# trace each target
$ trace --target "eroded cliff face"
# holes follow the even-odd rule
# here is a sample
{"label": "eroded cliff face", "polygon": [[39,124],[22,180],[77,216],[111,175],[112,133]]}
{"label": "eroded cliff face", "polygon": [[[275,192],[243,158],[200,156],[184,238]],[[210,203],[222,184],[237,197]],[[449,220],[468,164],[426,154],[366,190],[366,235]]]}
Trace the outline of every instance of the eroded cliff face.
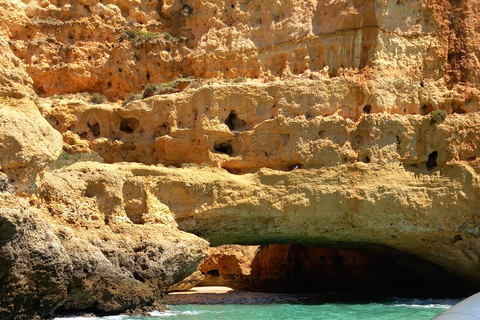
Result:
{"label": "eroded cliff face", "polygon": [[[24,196],[27,202],[50,227],[65,250],[58,253],[66,257],[80,253],[58,234],[63,227],[101,251],[104,246],[95,237],[113,239],[117,252],[104,255],[125,288],[136,290],[146,284],[151,295],[161,292],[168,281],[160,285],[153,270],[189,263],[170,275],[177,280],[186,275],[206,252],[206,242],[176,231],[176,227],[207,239],[214,245],[231,243],[252,244],[295,244],[370,251],[399,258],[406,254],[420,258],[419,274],[430,263],[477,289],[480,285],[478,206],[480,71],[479,0],[459,1],[354,1],[204,1],[12,0],[0,0],[1,67],[0,76],[0,102],[1,192]],[[141,301],[124,300],[125,290],[108,287],[116,302],[89,301],[81,292],[90,292],[88,281],[75,284],[76,294],[60,292],[48,301],[63,301],[66,308],[124,311],[125,307],[153,303],[148,293]],[[152,234],[164,235],[173,232],[197,249],[170,257],[168,263],[157,260],[143,264],[136,247]],[[98,152],[107,164],[79,163],[64,169],[43,173],[47,164],[58,156],[62,148],[69,152]],[[66,258],[62,272],[54,273],[55,279],[83,273],[102,278],[100,269],[72,270]],[[103,93],[111,101],[93,105],[91,93]],[[13,199],[6,212],[7,227],[23,220],[11,217]],[[176,237],[167,237],[151,245],[164,248]],[[131,246],[117,239],[131,233]],[[442,109],[448,116],[444,119],[430,113]],[[1,248],[17,243],[9,237]],[[152,272],[141,273],[145,264]]]}

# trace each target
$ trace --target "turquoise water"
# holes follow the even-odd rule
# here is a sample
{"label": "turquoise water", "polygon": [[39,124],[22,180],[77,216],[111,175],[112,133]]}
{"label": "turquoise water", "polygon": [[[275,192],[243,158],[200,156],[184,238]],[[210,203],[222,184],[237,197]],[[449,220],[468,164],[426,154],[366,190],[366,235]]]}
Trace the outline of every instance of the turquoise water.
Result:
{"label": "turquoise water", "polygon": [[243,305],[235,304],[195,305],[169,305],[170,310],[163,312],[153,312],[150,317],[113,316],[93,318],[84,318],[80,317],[70,318],[55,318],[59,320],[85,319],[92,320],[130,320],[183,319],[210,320],[225,319],[238,320],[249,319],[272,320],[290,320],[295,319],[314,320],[372,320],[428,320],[446,310],[458,301],[444,300],[434,300],[392,299],[392,301],[364,303],[359,304],[349,303],[306,304],[296,303],[268,304]]}

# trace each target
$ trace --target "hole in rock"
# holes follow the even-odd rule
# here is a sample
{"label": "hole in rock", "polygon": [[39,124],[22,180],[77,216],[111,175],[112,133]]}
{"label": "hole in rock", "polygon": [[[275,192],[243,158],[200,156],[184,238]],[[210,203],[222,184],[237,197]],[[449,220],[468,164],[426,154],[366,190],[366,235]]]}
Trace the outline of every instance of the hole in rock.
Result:
{"label": "hole in rock", "polygon": [[149,80],[150,80],[151,77],[149,72],[147,71],[146,75],[146,79]]}
{"label": "hole in rock", "polygon": [[105,186],[101,184],[95,183],[89,183],[86,188],[85,191],[85,197],[91,198],[95,198],[95,197],[99,198],[105,191]]}
{"label": "hole in rock", "polygon": [[325,130],[320,130],[318,133],[319,138],[322,139],[324,138],[325,134]]}
{"label": "hole in rock", "polygon": [[461,108],[458,107],[452,110],[454,111],[451,112],[458,114],[463,114],[467,112]]}
{"label": "hole in rock", "polygon": [[[336,292],[336,300],[342,297],[389,297],[393,296],[408,297],[427,297],[462,296],[471,292],[472,288],[467,286],[456,276],[437,265],[420,257],[388,247],[376,244],[352,243],[346,248],[307,246],[295,244],[274,244],[258,246],[235,246],[236,253],[224,253],[220,256],[214,254],[215,260],[207,258],[199,268],[204,275],[209,275],[201,285],[226,285],[255,291],[272,292],[322,293]],[[241,270],[248,266],[251,271],[247,274]]]}
{"label": "hole in rock", "polygon": [[89,125],[87,125],[94,136],[97,137],[100,135],[100,127],[98,122],[95,122],[92,126],[89,122],[88,124]]}
{"label": "hole in rock", "polygon": [[433,170],[437,165],[438,152],[437,151],[433,151],[433,152],[429,154],[428,159],[426,163],[427,170]]}
{"label": "hole in rock", "polygon": [[141,282],[144,282],[144,278],[136,271],[133,272],[133,276],[137,281]]}
{"label": "hole in rock", "polygon": [[371,161],[369,156],[364,156],[361,161],[365,163],[370,163]]}
{"label": "hole in rock", "polygon": [[433,112],[433,106],[429,104],[424,104],[420,109],[420,114],[422,115],[426,115],[430,113],[432,110]]}
{"label": "hole in rock", "polygon": [[231,144],[230,141],[226,141],[228,142],[224,142],[216,143],[214,146],[214,150],[219,153],[223,153],[228,155],[231,156],[233,155],[233,149]]}
{"label": "hole in rock", "polygon": [[454,243],[460,241],[464,240],[462,239],[464,238],[460,235],[455,235],[454,238]]}
{"label": "hole in rock", "polygon": [[366,114],[370,114],[371,110],[371,105],[366,105],[365,107],[364,105],[363,112]]}
{"label": "hole in rock", "polygon": [[229,115],[225,121],[225,123],[229,128],[231,131],[238,130],[242,129],[246,124],[246,121],[243,120],[239,118],[238,117],[234,111],[232,110]]}
{"label": "hole in rock", "polygon": [[218,278],[220,275],[219,270],[213,269],[215,270],[211,270],[207,272],[207,274],[212,276],[216,278]]}
{"label": "hole in rock", "polygon": [[47,120],[51,126],[55,128],[56,127],[59,125],[59,121],[57,120],[55,116],[51,115],[47,118]]}
{"label": "hole in rock", "polygon": [[133,118],[120,118],[120,130],[127,133],[132,133],[137,129],[139,125],[139,121],[137,119]]}
{"label": "hole in rock", "polygon": [[163,124],[158,127],[157,128],[155,131],[155,136],[157,137],[166,135],[170,133],[170,127],[169,123],[165,122]]}
{"label": "hole in rock", "polygon": [[291,171],[299,169],[302,169],[303,167],[301,163],[292,163],[287,166],[286,171]]}

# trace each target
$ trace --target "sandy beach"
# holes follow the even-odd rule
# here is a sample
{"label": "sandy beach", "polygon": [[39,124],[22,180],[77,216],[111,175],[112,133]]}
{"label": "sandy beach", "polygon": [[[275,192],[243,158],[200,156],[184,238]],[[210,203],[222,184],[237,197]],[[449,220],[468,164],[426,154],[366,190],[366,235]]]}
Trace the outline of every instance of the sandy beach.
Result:
{"label": "sandy beach", "polygon": [[199,304],[253,304],[276,303],[280,303],[305,300],[304,295],[294,294],[268,293],[254,292],[228,287],[218,286],[207,286],[205,287],[196,287],[186,291],[171,292],[163,298],[163,302],[168,305]]}

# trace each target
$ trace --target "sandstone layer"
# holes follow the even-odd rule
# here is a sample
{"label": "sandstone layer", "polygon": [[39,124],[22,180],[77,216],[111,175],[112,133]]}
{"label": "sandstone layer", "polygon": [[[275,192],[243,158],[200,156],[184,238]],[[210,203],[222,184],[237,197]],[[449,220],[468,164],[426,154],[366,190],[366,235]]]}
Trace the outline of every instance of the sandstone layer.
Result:
{"label": "sandstone layer", "polygon": [[[459,162],[445,166],[433,172],[426,169],[410,169],[403,166],[366,164],[360,163],[317,169],[298,169],[288,172],[264,169],[254,174],[233,175],[224,170],[206,167],[170,168],[132,164],[116,164],[114,171],[109,164],[81,163],[47,174],[40,189],[49,209],[53,215],[63,216],[74,221],[120,221],[129,220],[135,223],[147,221],[165,221],[174,216],[180,228],[206,238],[214,245],[228,243],[251,244],[287,243],[372,251],[382,255],[403,257],[400,253],[410,254],[441,267],[449,273],[465,281],[464,285],[477,286],[479,274],[477,221],[475,207],[478,202],[478,175],[472,166]],[[80,203],[98,203],[98,213],[84,216]],[[150,215],[152,208],[163,208],[160,216]],[[417,272],[423,275],[426,269],[418,268]]]}
{"label": "sandstone layer", "polygon": [[[41,115],[38,108],[38,97],[33,88],[34,82],[25,70],[23,62],[13,54],[6,39],[15,24],[21,23],[22,10],[15,10],[23,3],[15,1],[2,1],[0,13],[1,18],[0,29],[0,146],[0,319],[43,319],[52,317],[54,313],[92,312],[98,314],[115,314],[126,312],[137,314],[150,310],[163,308],[160,301],[170,286],[194,272],[207,251],[208,243],[194,235],[179,231],[171,220],[151,219],[139,225],[123,221],[106,223],[96,218],[96,203],[78,203],[76,210],[89,217],[93,223],[73,220],[67,215],[60,217],[51,214],[45,205],[45,200],[39,197],[38,186],[43,185],[44,173],[47,166],[58,158],[62,149],[62,137]],[[151,208],[153,217],[162,212],[161,208]],[[23,26],[19,25],[18,32],[24,32]],[[42,188],[43,195],[49,192]]]}
{"label": "sandstone layer", "polygon": [[200,286],[224,286],[236,288],[256,289],[246,283],[248,278],[251,273],[251,267],[252,261],[256,255],[257,251],[259,250],[259,246],[250,246],[227,245],[223,246],[210,248],[208,255],[202,262],[199,267],[199,270],[205,278],[197,284]]}
{"label": "sandstone layer", "polygon": [[[478,243],[480,82],[479,1],[409,0],[344,1],[182,0],[147,1],[121,0],[0,0],[0,174],[2,247],[0,311],[19,319],[35,315],[46,317],[61,305],[64,310],[90,310],[116,313],[153,304],[175,282],[193,271],[206,252],[206,242],[176,228],[201,236],[213,244],[282,244],[332,247],[324,250],[355,249],[382,255],[425,278],[442,274],[468,290],[480,288],[480,248]],[[97,151],[107,164],[81,163],[55,171],[44,172],[47,165],[58,157],[62,149],[70,153]],[[263,266],[274,265],[276,254],[266,250]],[[316,249],[307,249],[299,257],[316,256]],[[102,93],[111,101],[103,101],[92,93]],[[430,273],[432,264],[443,271]],[[39,243],[39,250],[23,250]]]}

